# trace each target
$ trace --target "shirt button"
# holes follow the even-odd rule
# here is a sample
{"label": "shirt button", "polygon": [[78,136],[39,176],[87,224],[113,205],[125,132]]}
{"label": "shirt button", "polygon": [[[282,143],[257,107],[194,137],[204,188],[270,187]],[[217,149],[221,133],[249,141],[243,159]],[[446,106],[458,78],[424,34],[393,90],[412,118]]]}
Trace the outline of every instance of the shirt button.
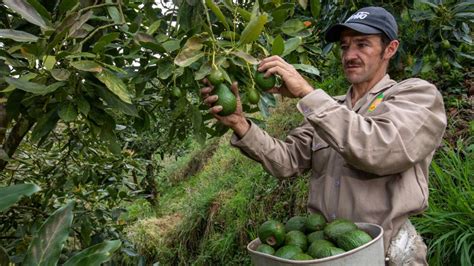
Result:
{"label": "shirt button", "polygon": [[341,186],[340,185],[340,180],[336,180],[335,185],[337,187]]}

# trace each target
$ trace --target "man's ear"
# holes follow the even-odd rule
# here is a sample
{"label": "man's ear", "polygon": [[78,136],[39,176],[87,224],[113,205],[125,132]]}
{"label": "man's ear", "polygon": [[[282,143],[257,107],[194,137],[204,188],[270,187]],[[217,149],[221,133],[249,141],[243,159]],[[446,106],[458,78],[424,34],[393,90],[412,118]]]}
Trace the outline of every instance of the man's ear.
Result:
{"label": "man's ear", "polygon": [[395,55],[398,49],[399,45],[399,41],[397,40],[392,40],[387,46],[385,49],[384,58],[388,60]]}

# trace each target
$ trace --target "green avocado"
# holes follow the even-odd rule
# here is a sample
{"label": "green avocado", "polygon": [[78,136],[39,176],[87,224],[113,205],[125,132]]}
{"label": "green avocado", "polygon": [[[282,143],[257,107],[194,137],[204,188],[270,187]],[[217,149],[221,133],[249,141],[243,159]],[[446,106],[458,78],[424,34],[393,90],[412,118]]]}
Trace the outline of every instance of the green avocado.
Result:
{"label": "green avocado", "polygon": [[223,108],[218,114],[222,116],[226,116],[231,114],[235,112],[236,110],[237,103],[236,102],[236,98],[235,96],[229,88],[228,86],[223,83],[221,83],[215,87],[215,91],[214,95],[218,95],[218,100],[216,101],[214,105],[219,105]]}
{"label": "green avocado", "polygon": [[272,75],[268,77],[264,77],[265,73],[266,72],[262,72],[256,71],[255,74],[255,81],[258,86],[263,90],[268,90],[274,87],[276,83],[276,79],[275,75]]}
{"label": "green avocado", "polygon": [[285,233],[284,225],[281,223],[277,221],[273,220],[269,220],[261,224],[258,230],[258,236],[261,242],[265,244],[267,244],[275,248],[279,247],[284,243],[285,239]]}
{"label": "green avocado", "polygon": [[354,249],[367,243],[371,241],[372,237],[364,231],[358,229],[356,230],[355,230],[344,233],[337,237],[336,242],[337,246],[347,251]]}

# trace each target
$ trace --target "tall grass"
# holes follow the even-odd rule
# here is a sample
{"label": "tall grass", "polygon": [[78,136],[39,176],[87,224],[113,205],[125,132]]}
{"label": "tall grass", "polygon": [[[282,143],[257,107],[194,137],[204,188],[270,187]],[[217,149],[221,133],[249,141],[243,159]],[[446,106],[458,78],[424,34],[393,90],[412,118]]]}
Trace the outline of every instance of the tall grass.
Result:
{"label": "tall grass", "polygon": [[431,165],[430,188],[429,208],[422,216],[413,218],[416,228],[422,235],[427,243],[429,250],[429,265],[462,265],[471,266],[474,262],[474,160],[472,151],[468,151],[460,140],[456,147],[446,147],[438,152],[437,156]]}

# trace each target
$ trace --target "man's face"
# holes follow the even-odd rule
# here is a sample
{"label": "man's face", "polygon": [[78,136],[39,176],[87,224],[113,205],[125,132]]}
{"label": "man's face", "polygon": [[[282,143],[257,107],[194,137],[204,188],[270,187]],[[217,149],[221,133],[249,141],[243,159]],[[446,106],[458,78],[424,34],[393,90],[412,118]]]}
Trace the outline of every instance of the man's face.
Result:
{"label": "man's face", "polygon": [[340,39],[341,55],[343,66],[345,76],[351,84],[358,84],[371,81],[374,78],[384,74],[386,69],[387,60],[383,60],[381,37],[378,35],[363,35],[355,31],[349,29],[342,31]]}

